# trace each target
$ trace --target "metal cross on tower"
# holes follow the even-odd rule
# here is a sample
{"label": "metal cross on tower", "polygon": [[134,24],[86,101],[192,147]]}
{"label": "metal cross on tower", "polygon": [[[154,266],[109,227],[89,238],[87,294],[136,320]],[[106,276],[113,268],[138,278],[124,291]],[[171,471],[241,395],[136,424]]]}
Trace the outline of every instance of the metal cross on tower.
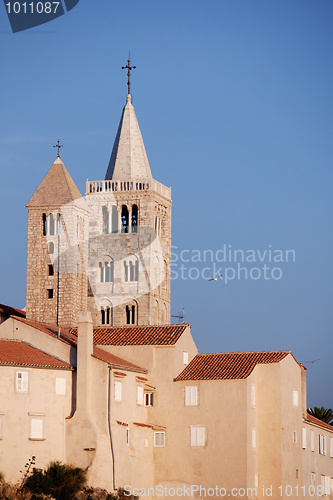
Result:
{"label": "metal cross on tower", "polygon": [[128,76],[128,80],[127,84],[128,88],[128,94],[130,94],[130,79],[131,73],[130,73],[132,69],[136,69],[136,66],[130,66],[130,52],[129,54],[129,58],[127,62],[128,64],[124,67],[121,68],[124,69],[128,69],[127,76]]}
{"label": "metal cross on tower", "polygon": [[59,144],[59,138],[57,144],[52,147],[54,147],[58,148],[57,158],[58,157],[60,157],[59,151],[61,147],[65,147],[64,146]]}

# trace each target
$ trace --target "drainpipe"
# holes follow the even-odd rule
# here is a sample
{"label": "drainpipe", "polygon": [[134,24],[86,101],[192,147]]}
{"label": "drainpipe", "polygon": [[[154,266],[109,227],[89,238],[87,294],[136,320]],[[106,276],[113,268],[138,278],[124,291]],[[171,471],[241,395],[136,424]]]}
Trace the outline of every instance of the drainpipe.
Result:
{"label": "drainpipe", "polygon": [[113,488],[116,492],[117,489],[116,487],[115,474],[115,460],[113,444],[112,436],[111,423],[111,389],[112,371],[112,367],[108,366],[109,370],[108,387],[108,426],[110,441],[111,451],[113,466]]}

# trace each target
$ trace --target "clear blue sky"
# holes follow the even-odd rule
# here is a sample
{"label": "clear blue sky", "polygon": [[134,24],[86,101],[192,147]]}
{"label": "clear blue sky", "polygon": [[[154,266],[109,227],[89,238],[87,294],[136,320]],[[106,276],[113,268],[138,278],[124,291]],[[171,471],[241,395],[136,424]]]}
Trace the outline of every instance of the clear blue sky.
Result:
{"label": "clear blue sky", "polygon": [[[25,32],[12,34],[4,5],[0,5],[1,74],[0,151],[1,182],[0,187],[0,303],[21,307],[25,305],[27,218],[26,203],[54,161],[56,153],[53,147],[59,137],[63,145],[62,159],[81,192],[85,192],[85,179],[98,180],[104,178],[126,94],[126,74],[120,67],[126,64],[129,49],[136,68],[133,72],[132,96],[154,178],[172,188],[173,207],[172,234],[175,255],[174,270],[180,274],[180,265],[184,265],[183,276],[172,281],[172,314],[179,314],[185,306],[185,320],[191,323],[193,336],[201,352],[290,349],[299,362],[319,360],[305,365],[308,369],[308,405],[333,407],[332,358],[333,349],[332,266],[333,108],[333,0],[130,0],[126,2],[81,0],[72,11],[52,22]],[[249,278],[237,279],[237,262],[218,262],[225,244],[227,250],[255,250],[257,262],[243,262]],[[206,267],[205,276],[212,274],[214,264],[230,277],[236,269],[234,280],[208,282],[204,278],[189,279],[188,272],[194,277]],[[268,249],[275,250],[295,250],[295,262],[268,262]],[[183,257],[203,256],[203,250],[212,250],[214,262],[192,262],[181,262],[181,250],[190,250]],[[248,275],[253,267],[260,269],[261,278],[254,280]],[[273,267],[281,268],[281,279],[273,279],[270,274]]]}

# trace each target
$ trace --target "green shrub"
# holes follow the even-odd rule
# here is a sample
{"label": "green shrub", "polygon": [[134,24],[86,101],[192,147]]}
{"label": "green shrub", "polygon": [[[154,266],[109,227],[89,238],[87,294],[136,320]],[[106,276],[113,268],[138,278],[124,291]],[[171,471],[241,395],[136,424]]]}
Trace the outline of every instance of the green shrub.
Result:
{"label": "green shrub", "polygon": [[86,478],[83,469],[69,465],[63,464],[60,462],[53,462],[45,471],[34,471],[26,480],[25,485],[35,496],[37,499],[40,494],[50,495],[57,500],[72,500],[77,492],[81,490],[86,482]]}

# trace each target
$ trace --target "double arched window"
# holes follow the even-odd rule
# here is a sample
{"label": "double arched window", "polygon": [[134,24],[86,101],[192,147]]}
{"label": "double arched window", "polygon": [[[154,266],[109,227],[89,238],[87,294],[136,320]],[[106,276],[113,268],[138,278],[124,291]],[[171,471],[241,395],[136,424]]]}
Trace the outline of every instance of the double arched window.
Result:
{"label": "double arched window", "polygon": [[57,213],[55,216],[52,212],[48,215],[44,212],[42,217],[43,225],[43,236],[53,236],[57,234],[58,236],[60,233],[60,213]]}
{"label": "double arched window", "polygon": [[114,282],[114,262],[110,257],[106,256],[104,256],[99,262],[99,270],[100,280],[99,280],[101,283]]}
{"label": "double arched window", "polygon": [[125,282],[134,282],[139,280],[139,260],[135,257],[131,257],[124,261],[124,276]]}

